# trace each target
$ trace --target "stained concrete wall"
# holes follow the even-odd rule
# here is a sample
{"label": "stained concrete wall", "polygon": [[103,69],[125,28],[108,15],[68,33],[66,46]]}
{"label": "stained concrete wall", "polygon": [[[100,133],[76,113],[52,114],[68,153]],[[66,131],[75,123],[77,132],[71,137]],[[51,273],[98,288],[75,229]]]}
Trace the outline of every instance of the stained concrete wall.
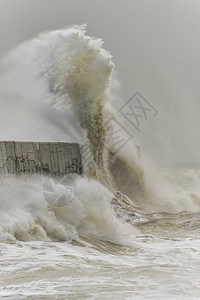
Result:
{"label": "stained concrete wall", "polygon": [[2,141],[0,144],[0,177],[11,177],[9,176],[17,177],[33,175],[33,174],[50,175],[58,177],[63,177],[67,173],[72,173],[82,174],[82,163],[81,159],[80,148],[78,144],[62,143],[48,143],[40,142],[42,143],[26,142],[8,142]]}

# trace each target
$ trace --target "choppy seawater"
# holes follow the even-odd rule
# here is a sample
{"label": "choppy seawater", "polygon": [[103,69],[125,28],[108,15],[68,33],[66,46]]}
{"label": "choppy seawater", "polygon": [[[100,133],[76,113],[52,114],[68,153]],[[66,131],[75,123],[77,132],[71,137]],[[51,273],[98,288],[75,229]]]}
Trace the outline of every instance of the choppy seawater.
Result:
{"label": "choppy seawater", "polygon": [[[11,299],[175,299],[200,299],[200,213],[185,211],[177,213],[173,212],[149,212],[140,210],[137,216],[128,212],[126,218],[124,212],[124,219],[140,230],[140,234],[129,236],[129,245],[118,245],[92,237],[80,235],[80,240],[71,242],[63,241],[24,241],[16,240],[0,243],[0,298]],[[197,192],[198,180],[198,170],[171,170],[164,171],[166,177],[174,182],[174,188],[182,187],[187,182],[186,191],[190,192],[195,188]],[[185,174],[191,174],[186,178]]]}

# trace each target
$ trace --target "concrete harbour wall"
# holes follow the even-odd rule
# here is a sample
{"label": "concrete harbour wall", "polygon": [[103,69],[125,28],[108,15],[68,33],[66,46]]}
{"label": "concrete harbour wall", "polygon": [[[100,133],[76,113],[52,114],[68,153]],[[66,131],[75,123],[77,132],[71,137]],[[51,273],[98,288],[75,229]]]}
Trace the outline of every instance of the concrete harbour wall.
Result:
{"label": "concrete harbour wall", "polygon": [[63,177],[67,173],[73,173],[82,174],[82,163],[81,159],[80,148],[78,144],[72,143],[64,143],[26,142],[0,141],[0,178],[13,177],[21,177],[35,175],[33,174],[49,175],[57,177]]}

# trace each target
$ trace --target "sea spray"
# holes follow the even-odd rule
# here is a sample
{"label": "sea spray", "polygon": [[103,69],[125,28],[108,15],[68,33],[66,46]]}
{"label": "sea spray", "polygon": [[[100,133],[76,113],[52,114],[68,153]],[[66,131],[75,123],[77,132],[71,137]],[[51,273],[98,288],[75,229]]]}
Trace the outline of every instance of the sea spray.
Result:
{"label": "sea spray", "polygon": [[[143,196],[144,187],[142,177],[142,170],[139,162],[134,154],[130,158],[129,162],[127,163],[126,157],[121,154],[114,154],[115,146],[111,140],[109,146],[106,140],[106,132],[105,123],[107,119],[118,117],[105,105],[110,101],[112,97],[110,93],[110,83],[112,71],[114,66],[111,60],[111,55],[102,48],[103,42],[85,35],[85,27],[72,29],[69,35],[64,32],[59,35],[60,42],[58,44],[57,48],[52,51],[51,64],[45,76],[49,83],[50,91],[55,99],[54,105],[58,106],[64,103],[71,103],[71,108],[79,122],[83,132],[85,144],[85,148],[90,152],[85,161],[85,153],[83,153],[84,169],[85,175],[98,180],[112,189],[117,189],[129,191],[128,195],[132,197]],[[125,189],[122,188],[121,179],[127,177],[128,176]],[[124,173],[120,174],[123,166]],[[134,175],[131,177],[131,170]],[[125,174],[126,170],[129,173]]]}
{"label": "sea spray", "polygon": [[[124,194],[128,196],[134,207],[136,201],[138,207],[144,207],[155,211],[167,209],[172,211],[178,208],[179,211],[187,209],[197,210],[199,206],[196,194],[181,196],[184,201],[177,200],[177,194],[172,191],[164,181],[163,193],[159,193],[158,184],[151,172],[147,163],[138,159],[134,152],[134,147],[125,147],[116,153],[114,144],[110,149],[106,142],[105,121],[110,117],[116,117],[112,110],[107,108],[107,103],[112,97],[110,93],[110,83],[113,66],[110,54],[102,48],[102,41],[89,37],[85,33],[85,26],[44,33],[32,40],[23,44],[11,52],[4,61],[4,71],[1,75],[0,85],[1,89],[0,93],[2,105],[1,116],[1,131],[5,128],[9,138],[23,140],[36,140],[40,132],[39,140],[54,140],[75,141],[88,147],[89,151],[89,160],[84,166],[84,177],[76,180],[79,194],[76,200],[64,209],[52,208],[44,199],[39,185],[35,184],[32,192],[32,182],[28,190],[20,183],[14,183],[12,192],[8,189],[6,193],[1,193],[1,227],[4,238],[27,240],[29,239],[70,240],[77,239],[79,234],[91,236],[117,243],[127,240],[126,235],[138,233],[135,229],[117,219],[114,211],[111,206],[112,199],[116,199],[117,203],[123,206]],[[27,128],[27,123],[31,123],[31,127]],[[8,120],[4,119],[6,114]]]}
{"label": "sea spray", "polygon": [[50,84],[50,90],[58,103],[59,99],[63,99],[67,102],[71,101],[72,109],[75,114],[78,118],[81,127],[83,131],[84,139],[90,153],[88,158],[89,162],[85,166],[85,172],[88,177],[94,174],[97,176],[96,170],[99,170],[98,175],[105,182],[107,177],[104,160],[105,142],[105,131],[104,127],[105,119],[105,103],[111,97],[109,91],[109,83],[110,77],[113,67],[110,54],[102,48],[102,41],[91,38],[84,34],[85,28],[83,27],[78,30],[74,30],[69,37],[62,36],[62,42],[52,55],[52,66],[49,68],[47,77]]}

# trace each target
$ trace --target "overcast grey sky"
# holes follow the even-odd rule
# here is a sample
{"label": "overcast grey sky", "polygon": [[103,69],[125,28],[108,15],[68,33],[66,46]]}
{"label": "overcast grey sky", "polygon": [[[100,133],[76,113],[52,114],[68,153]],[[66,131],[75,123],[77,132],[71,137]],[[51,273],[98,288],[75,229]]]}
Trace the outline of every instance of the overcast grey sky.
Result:
{"label": "overcast grey sky", "polygon": [[158,109],[158,115],[154,118],[149,119],[143,126],[142,131],[138,136],[133,129],[132,133],[137,135],[142,145],[152,157],[159,160],[200,161],[200,147],[199,136],[200,120],[199,116],[200,110],[200,20],[200,0],[91,0],[0,0],[0,58],[16,45],[35,36],[38,32],[66,27],[70,25],[87,23],[87,33],[92,36],[101,37],[105,42],[104,47],[111,52],[121,84],[121,97],[125,102],[135,91],[139,91]]}

